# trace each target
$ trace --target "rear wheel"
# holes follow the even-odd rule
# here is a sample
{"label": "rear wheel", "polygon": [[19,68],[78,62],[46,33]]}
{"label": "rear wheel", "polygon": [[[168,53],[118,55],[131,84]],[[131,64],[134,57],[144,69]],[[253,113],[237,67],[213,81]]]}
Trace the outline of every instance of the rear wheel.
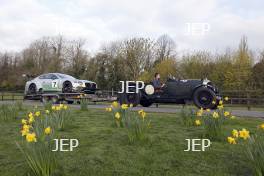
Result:
{"label": "rear wheel", "polygon": [[119,102],[121,105],[124,104],[129,104],[127,105],[133,104],[134,107],[138,105],[140,102],[140,95],[139,93],[135,93],[127,94],[123,93],[125,94],[120,94],[119,97]]}
{"label": "rear wheel", "polygon": [[208,109],[214,109],[215,105],[214,103],[213,105],[213,102],[216,98],[216,96],[214,92],[210,89],[205,87],[201,87],[199,88],[194,92],[193,97],[194,104],[199,108]]}
{"label": "rear wheel", "polygon": [[28,89],[28,94],[33,95],[37,93],[37,89],[36,84],[32,83],[32,85],[31,83]]}
{"label": "rear wheel", "polygon": [[63,84],[62,92],[65,93],[71,93],[73,88],[72,83],[69,81],[65,81]]}

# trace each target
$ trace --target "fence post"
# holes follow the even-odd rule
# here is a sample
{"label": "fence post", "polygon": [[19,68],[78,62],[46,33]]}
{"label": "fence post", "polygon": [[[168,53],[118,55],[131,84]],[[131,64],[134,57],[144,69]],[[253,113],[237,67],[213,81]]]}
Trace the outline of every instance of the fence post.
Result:
{"label": "fence post", "polygon": [[247,92],[247,107],[249,111],[251,110],[250,101],[250,95],[248,91]]}

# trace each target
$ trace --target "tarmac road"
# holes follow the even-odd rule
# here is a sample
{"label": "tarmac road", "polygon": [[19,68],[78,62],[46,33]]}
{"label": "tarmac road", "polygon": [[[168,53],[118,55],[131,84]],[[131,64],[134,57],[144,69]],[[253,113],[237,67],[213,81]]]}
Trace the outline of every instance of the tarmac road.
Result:
{"label": "tarmac road", "polygon": [[[154,106],[148,107],[144,107],[138,106],[140,107],[135,107],[132,109],[136,111],[142,109],[147,112],[151,112],[168,113],[176,113],[181,111],[181,108],[177,107],[178,108],[174,108],[158,107],[158,108]],[[263,118],[264,118],[264,111],[256,111],[238,110],[232,110],[232,115],[244,117]],[[24,105],[28,105],[35,106],[35,105],[39,106],[43,106],[43,104],[41,102],[32,100],[27,100],[22,102]],[[99,109],[104,109],[110,105],[101,105],[97,104],[99,105],[88,105],[88,108]],[[0,101],[0,104],[10,104],[15,103],[12,101]],[[81,106],[79,105],[69,105],[69,106],[77,109]]]}

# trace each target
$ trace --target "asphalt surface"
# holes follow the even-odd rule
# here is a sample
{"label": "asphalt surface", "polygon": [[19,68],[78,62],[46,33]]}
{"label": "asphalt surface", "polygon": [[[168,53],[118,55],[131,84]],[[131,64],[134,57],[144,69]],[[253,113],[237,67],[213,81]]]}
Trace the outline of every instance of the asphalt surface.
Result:
{"label": "asphalt surface", "polygon": [[[131,109],[135,110],[135,111],[143,109],[144,111],[149,112],[168,113],[175,113],[180,112],[182,108],[177,107],[177,108],[158,107],[158,108],[155,106],[148,107],[144,107],[138,106],[140,107],[135,107]],[[243,117],[263,118],[264,118],[264,111],[257,111],[239,110],[232,110],[232,115]],[[27,100],[22,102],[24,105],[28,105],[35,106],[35,105],[39,106],[43,106],[43,103],[39,102],[40,101]],[[93,105],[88,105],[88,108],[97,109],[104,109],[107,107],[109,107],[109,105],[103,105],[95,104]],[[10,104],[15,103],[12,101],[0,101],[0,104]],[[69,106],[77,109],[80,108],[80,105],[69,105]]]}

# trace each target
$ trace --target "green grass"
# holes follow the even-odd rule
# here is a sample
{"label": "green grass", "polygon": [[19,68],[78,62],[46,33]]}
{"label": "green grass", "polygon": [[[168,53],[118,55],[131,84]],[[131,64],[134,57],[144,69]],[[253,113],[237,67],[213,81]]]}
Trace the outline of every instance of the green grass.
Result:
{"label": "green grass", "polygon": [[[162,175],[175,176],[194,175],[192,176],[203,175],[221,176],[226,175],[252,175],[252,171],[249,167],[243,152],[243,148],[239,145],[229,145],[226,141],[218,142],[213,142],[210,148],[204,152],[183,152],[187,147],[186,138],[200,138],[202,135],[202,127],[184,127],[181,123],[180,114],[175,114],[155,113],[147,114],[147,118],[151,119],[152,125],[149,135],[149,141],[142,143],[129,144],[126,134],[125,129],[115,128],[111,126],[112,120],[104,110],[94,110],[90,109],[86,112],[82,112],[78,110],[73,110],[73,114],[75,119],[70,127],[64,131],[60,133],[61,137],[66,138],[75,138],[79,140],[79,147],[71,152],[62,152],[60,161],[63,167],[60,174],[67,176],[78,175],[105,176],[111,175],[118,176],[124,176],[128,175],[141,176],[145,175],[158,176]],[[17,148],[14,141],[21,141],[19,130],[20,119],[16,119],[11,122],[0,122],[1,133],[0,138],[0,176],[26,176],[29,171],[23,156]],[[264,121],[260,119],[244,118],[238,118],[227,123],[224,127],[224,131],[225,137],[228,136],[233,128],[240,128],[245,127],[254,133],[257,125]],[[22,119],[23,115],[20,113]]]}

